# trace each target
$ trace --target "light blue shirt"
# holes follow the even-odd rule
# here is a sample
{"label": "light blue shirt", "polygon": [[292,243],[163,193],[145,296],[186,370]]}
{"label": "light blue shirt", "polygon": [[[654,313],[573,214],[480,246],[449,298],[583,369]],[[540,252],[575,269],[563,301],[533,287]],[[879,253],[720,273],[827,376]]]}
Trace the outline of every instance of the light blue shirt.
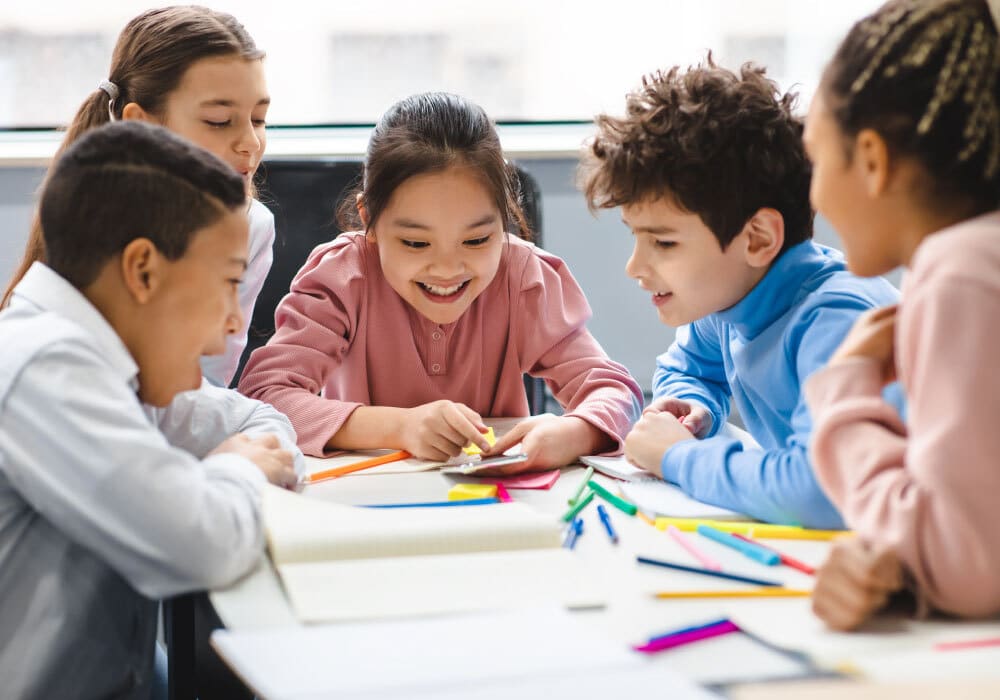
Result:
{"label": "light blue shirt", "polygon": [[234,453],[208,455],[222,441],[235,433],[276,434],[303,467],[290,422],[270,406],[206,384],[199,390],[180,393],[166,409],[143,406],[136,393],[138,367],[114,329],[80,292],[44,264],[35,263],[17,286],[9,308],[0,313],[0,679],[4,698],[116,697],[148,699],[156,626],[156,598],[229,584],[258,562],[264,541],[259,501],[265,475],[250,461]]}
{"label": "light blue shirt", "polygon": [[[678,329],[676,339],[667,352],[658,357],[653,380],[654,399],[669,396],[703,404],[713,416],[713,426],[708,438],[677,443],[664,454],[661,462],[662,476],[698,500],[735,510],[765,521],[819,528],[843,528],[843,520],[816,482],[807,452],[812,423],[801,388],[807,377],[826,363],[862,311],[898,302],[899,292],[883,278],[862,279],[848,272],[840,252],[808,241],[791,248],[775,261],[765,277],[736,305]],[[762,449],[745,449],[738,440],[715,435],[729,415],[731,397],[748,430]],[[902,413],[903,398],[896,385],[886,395]]]}

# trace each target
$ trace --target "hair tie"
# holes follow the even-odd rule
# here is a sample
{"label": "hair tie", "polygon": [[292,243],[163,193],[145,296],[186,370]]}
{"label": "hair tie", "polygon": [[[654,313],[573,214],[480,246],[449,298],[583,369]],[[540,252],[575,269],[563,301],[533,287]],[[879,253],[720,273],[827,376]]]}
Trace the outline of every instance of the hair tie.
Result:
{"label": "hair tie", "polygon": [[109,80],[103,80],[98,84],[98,89],[103,91],[109,96],[108,111],[110,121],[115,121],[116,119],[113,107],[115,101],[119,95],[119,89],[117,85]]}

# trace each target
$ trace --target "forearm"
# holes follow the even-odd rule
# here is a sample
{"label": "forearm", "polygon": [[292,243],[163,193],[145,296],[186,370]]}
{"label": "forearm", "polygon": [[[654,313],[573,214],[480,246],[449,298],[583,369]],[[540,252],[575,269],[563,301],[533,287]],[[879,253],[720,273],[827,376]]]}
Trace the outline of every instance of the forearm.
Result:
{"label": "forearm", "polygon": [[384,448],[402,449],[406,409],[392,407],[370,406],[358,406],[350,414],[340,427],[326,442],[326,450],[350,450]]}

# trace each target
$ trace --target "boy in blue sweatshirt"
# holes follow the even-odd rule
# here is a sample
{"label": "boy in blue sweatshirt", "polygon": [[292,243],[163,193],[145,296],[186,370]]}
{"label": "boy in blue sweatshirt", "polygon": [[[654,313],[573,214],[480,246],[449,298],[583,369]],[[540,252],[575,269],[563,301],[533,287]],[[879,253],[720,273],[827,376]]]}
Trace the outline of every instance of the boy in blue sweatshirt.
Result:
{"label": "boy in blue sweatshirt", "polygon": [[[581,170],[581,181],[591,209],[622,207],[623,222],[634,232],[634,250],[625,271],[650,293],[661,322],[678,328],[674,344],[657,359],[652,402],[625,441],[626,458],[674,483],[696,499],[735,510],[765,521],[821,528],[842,528],[843,520],[817,484],[806,452],[812,423],[800,388],[808,376],[826,362],[862,311],[896,303],[899,293],[883,278],[862,279],[848,273],[841,253],[812,242],[813,213],[809,203],[810,169],[802,144],[802,121],[792,114],[795,94],[782,94],[761,68],[746,64],[738,74],[714,65],[710,54],[705,63],[684,72],[677,67],[645,77],[640,89],[628,95],[625,117],[598,116],[598,133],[588,149]],[[738,441],[718,434],[729,413],[731,398],[760,449],[747,449]]]}

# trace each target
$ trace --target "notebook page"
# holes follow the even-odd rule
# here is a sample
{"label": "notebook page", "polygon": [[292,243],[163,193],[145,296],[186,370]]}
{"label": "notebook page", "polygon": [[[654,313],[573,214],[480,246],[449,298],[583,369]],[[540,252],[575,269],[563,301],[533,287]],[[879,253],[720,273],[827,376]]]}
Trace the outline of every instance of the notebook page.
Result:
{"label": "notebook page", "polygon": [[276,565],[302,561],[356,559],[433,554],[556,547],[560,546],[560,528],[555,518],[535,512],[523,504],[513,503],[470,507],[440,508],[371,509],[341,505],[302,496],[270,485],[263,495],[264,519],[271,556]]}

